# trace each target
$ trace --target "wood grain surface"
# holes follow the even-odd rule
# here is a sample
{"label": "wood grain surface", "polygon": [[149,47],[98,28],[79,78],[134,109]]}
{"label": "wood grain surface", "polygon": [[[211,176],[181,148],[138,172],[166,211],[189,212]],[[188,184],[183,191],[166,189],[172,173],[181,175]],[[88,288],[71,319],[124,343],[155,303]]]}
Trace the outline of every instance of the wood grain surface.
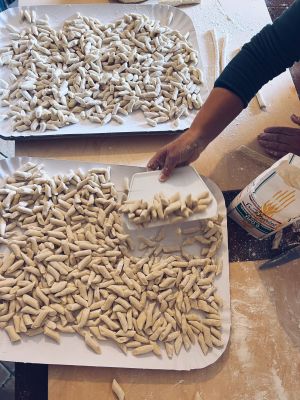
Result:
{"label": "wood grain surface", "polygon": [[194,400],[195,392],[199,392],[202,400],[298,400],[300,391],[300,348],[300,293],[299,289],[300,277],[300,269],[296,262],[281,268],[259,272],[257,263],[248,262],[246,263],[232,263],[230,267],[231,279],[231,297],[232,323],[231,340],[223,356],[214,364],[202,370],[186,372],[118,369],[81,367],[49,366],[49,400],[110,400],[114,399],[111,389],[111,381],[116,378],[126,392],[125,400]]}

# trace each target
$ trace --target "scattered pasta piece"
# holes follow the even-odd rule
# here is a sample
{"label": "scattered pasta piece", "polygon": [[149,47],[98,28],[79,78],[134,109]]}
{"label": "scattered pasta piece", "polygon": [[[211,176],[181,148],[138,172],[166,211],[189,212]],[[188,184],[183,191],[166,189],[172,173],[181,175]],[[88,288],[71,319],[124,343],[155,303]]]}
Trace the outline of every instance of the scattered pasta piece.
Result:
{"label": "scattered pasta piece", "polygon": [[112,385],[112,389],[116,396],[118,400],[125,400],[125,394],[123,390],[119,384],[116,379],[113,379]]}
{"label": "scattered pasta piece", "polygon": [[259,106],[262,111],[266,111],[267,107],[267,105],[261,91],[258,91],[256,95],[256,98]]}

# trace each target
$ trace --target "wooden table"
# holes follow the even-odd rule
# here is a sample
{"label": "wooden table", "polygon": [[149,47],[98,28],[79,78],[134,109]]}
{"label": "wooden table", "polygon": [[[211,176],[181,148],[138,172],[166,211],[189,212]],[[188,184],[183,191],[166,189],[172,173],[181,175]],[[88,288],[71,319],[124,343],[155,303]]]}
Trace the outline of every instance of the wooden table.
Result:
{"label": "wooden table", "polygon": [[[231,340],[223,356],[213,365],[205,369],[190,372],[154,371],[62,366],[49,366],[49,400],[109,400],[114,398],[111,389],[112,378],[117,378],[126,392],[126,400],[193,400],[197,390],[203,400],[229,399],[234,400],[298,400],[300,396],[300,269],[296,262],[279,269],[259,272],[257,262],[237,262],[230,265],[232,321]],[[106,139],[101,138],[52,141],[18,142],[16,146],[16,155],[23,155],[67,159],[90,160],[108,163],[123,163],[143,165],[158,148],[169,141],[168,137],[157,136],[153,137]],[[224,190],[230,187],[228,183],[232,178],[229,172],[216,171],[214,177]],[[239,182],[240,188],[261,171],[248,166]],[[200,166],[199,161],[195,166]]]}
{"label": "wooden table", "polygon": [[300,270],[296,263],[277,270],[258,272],[256,263],[248,262],[246,263],[232,263],[230,267],[231,278],[231,292],[232,326],[231,339],[227,349],[221,358],[213,365],[205,369],[188,372],[130,370],[118,369],[54,366],[49,367],[49,400],[90,400],[101,399],[109,400],[114,398],[111,392],[111,382],[114,377],[122,384],[128,400],[193,400],[197,390],[203,400],[219,400],[223,399],[238,400],[299,400],[300,386],[299,380],[300,368],[300,356],[299,352],[300,336],[299,322],[300,312],[300,295],[299,290]]}

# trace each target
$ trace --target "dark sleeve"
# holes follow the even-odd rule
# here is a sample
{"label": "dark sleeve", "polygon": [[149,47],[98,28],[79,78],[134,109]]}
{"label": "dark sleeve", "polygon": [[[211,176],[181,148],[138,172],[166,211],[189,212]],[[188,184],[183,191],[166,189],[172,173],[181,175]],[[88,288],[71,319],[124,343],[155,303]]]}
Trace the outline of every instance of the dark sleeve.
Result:
{"label": "dark sleeve", "polygon": [[255,95],[262,86],[284,71],[294,63],[300,59],[300,0],[296,0],[290,8],[286,11],[271,25],[266,26],[246,44],[242,48],[241,50],[227,66],[216,81],[214,86],[228,89],[240,97],[246,107],[249,102]]}

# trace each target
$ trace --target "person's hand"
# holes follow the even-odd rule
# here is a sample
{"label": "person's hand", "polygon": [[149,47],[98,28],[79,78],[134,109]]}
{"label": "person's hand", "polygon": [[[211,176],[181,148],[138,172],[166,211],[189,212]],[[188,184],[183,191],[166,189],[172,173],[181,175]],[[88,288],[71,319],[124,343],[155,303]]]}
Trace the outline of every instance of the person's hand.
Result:
{"label": "person's hand", "polygon": [[[300,128],[280,127],[270,127],[265,129],[263,133],[258,136],[259,143],[263,148],[266,153],[274,157],[278,158],[282,157],[288,153],[293,153],[300,156]],[[293,114],[291,117],[292,122],[300,126],[300,117]]]}
{"label": "person's hand", "polygon": [[190,128],[178,138],[162,148],[152,157],[147,166],[149,169],[154,170],[160,169],[162,170],[160,178],[161,181],[164,181],[168,179],[172,172],[176,167],[187,165],[196,160],[199,156],[201,152],[204,148],[196,138],[194,133]]}

